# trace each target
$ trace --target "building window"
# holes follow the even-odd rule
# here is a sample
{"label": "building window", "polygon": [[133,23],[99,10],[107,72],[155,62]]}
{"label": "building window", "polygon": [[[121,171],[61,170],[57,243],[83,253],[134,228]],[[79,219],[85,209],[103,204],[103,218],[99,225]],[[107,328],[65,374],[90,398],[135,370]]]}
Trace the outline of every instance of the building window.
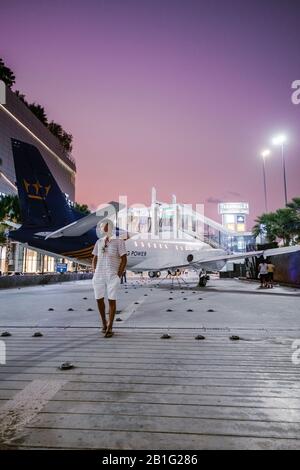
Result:
{"label": "building window", "polygon": [[34,250],[27,249],[25,252],[23,267],[23,272],[32,273],[38,272],[37,271],[37,252],[33,251]]}
{"label": "building window", "polygon": [[245,224],[237,224],[237,231],[240,232],[244,232],[245,230]]}

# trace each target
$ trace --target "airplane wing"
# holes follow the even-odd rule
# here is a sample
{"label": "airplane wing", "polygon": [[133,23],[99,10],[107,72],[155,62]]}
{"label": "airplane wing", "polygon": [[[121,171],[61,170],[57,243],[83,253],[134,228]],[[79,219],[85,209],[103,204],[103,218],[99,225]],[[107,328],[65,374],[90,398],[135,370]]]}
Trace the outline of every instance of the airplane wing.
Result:
{"label": "airplane wing", "polygon": [[19,229],[21,226],[22,225],[17,223],[7,220],[0,222],[2,223],[16,229]]}
{"label": "airplane wing", "polygon": [[226,261],[240,260],[248,258],[257,257],[261,256],[265,258],[272,256],[282,255],[287,253],[300,252],[300,245],[296,245],[298,246],[293,246],[278,248],[263,250],[248,252],[237,254],[222,255],[214,256],[212,251],[211,255],[191,263],[195,267],[201,267],[201,265],[207,265],[219,262]]}
{"label": "airplane wing", "polygon": [[295,245],[297,246],[293,246],[277,248],[264,250],[248,252],[236,254],[213,256],[213,249],[212,252],[212,256],[208,256],[204,259],[199,260],[198,263],[203,263],[221,261],[227,261],[255,257],[262,256],[266,258],[270,256],[274,256],[286,254],[300,251],[300,245]]}
{"label": "airplane wing", "polygon": [[74,237],[81,236],[89,230],[97,225],[100,220],[104,218],[109,218],[113,216],[123,208],[123,205],[116,202],[112,201],[102,208],[72,223],[60,228],[57,230],[52,232],[45,237],[45,239],[53,238],[57,238],[65,236]]}
{"label": "airplane wing", "polygon": [[266,257],[280,255],[289,253],[300,252],[300,245],[278,248],[256,251],[248,252],[244,253],[224,255],[214,255],[214,250],[210,250],[209,255],[207,251],[204,256],[200,258],[196,259],[189,263],[181,263],[175,264],[169,263],[157,265],[157,260],[146,260],[134,266],[133,271],[162,271],[170,269],[198,268],[202,265],[207,265],[210,263],[214,263],[222,261],[226,262],[227,261],[236,260],[260,256]]}

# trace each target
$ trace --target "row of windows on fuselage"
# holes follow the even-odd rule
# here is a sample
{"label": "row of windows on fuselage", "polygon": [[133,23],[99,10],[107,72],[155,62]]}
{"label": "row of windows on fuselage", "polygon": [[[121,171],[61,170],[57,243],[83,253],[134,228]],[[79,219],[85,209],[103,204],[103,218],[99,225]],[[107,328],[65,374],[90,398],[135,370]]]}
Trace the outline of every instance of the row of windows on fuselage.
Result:
{"label": "row of windows on fuselage", "polygon": [[[141,242],[134,241],[134,243],[135,247],[148,248],[146,247],[151,248],[151,247],[156,248],[163,249],[167,249],[169,248],[168,244],[152,242],[153,243],[140,241]],[[197,246],[197,247],[190,246],[184,245],[186,246],[181,246],[175,245],[175,249],[178,251],[199,251],[201,247]],[[174,246],[172,243],[171,247]]]}

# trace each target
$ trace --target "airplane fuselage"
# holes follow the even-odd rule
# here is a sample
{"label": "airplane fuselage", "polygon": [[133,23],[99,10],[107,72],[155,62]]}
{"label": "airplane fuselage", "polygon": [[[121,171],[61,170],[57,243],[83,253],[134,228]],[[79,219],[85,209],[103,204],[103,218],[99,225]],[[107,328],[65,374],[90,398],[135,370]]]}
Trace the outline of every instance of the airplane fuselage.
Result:
{"label": "airplane fuselage", "polygon": [[[126,240],[127,258],[127,269],[139,272],[153,270],[163,270],[161,266],[176,266],[185,265],[194,261],[200,261],[203,254],[203,259],[207,260],[210,256],[216,256],[217,250],[221,256],[224,254],[224,250],[218,250],[214,249],[204,242],[198,241],[174,240],[150,239],[138,239],[134,237]],[[95,229],[90,230],[85,234],[79,237],[63,237],[44,239],[48,232],[34,229],[25,229],[21,229],[10,232],[10,238],[29,246],[29,247],[61,257],[64,257],[85,265],[91,265],[93,248],[98,238]],[[219,270],[224,266],[224,262],[218,260],[213,267],[209,264],[205,269],[207,268]]]}

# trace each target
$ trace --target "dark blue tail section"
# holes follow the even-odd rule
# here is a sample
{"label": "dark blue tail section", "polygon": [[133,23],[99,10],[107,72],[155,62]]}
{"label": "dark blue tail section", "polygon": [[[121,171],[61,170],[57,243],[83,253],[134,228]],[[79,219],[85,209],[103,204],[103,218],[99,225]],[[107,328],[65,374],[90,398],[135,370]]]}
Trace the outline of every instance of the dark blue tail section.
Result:
{"label": "dark blue tail section", "polygon": [[27,143],[12,139],[12,146],[16,176],[16,180],[21,208],[22,222],[22,227],[58,228],[73,222],[76,218],[71,208],[68,204],[65,196],[60,189],[39,151],[36,147]]}

